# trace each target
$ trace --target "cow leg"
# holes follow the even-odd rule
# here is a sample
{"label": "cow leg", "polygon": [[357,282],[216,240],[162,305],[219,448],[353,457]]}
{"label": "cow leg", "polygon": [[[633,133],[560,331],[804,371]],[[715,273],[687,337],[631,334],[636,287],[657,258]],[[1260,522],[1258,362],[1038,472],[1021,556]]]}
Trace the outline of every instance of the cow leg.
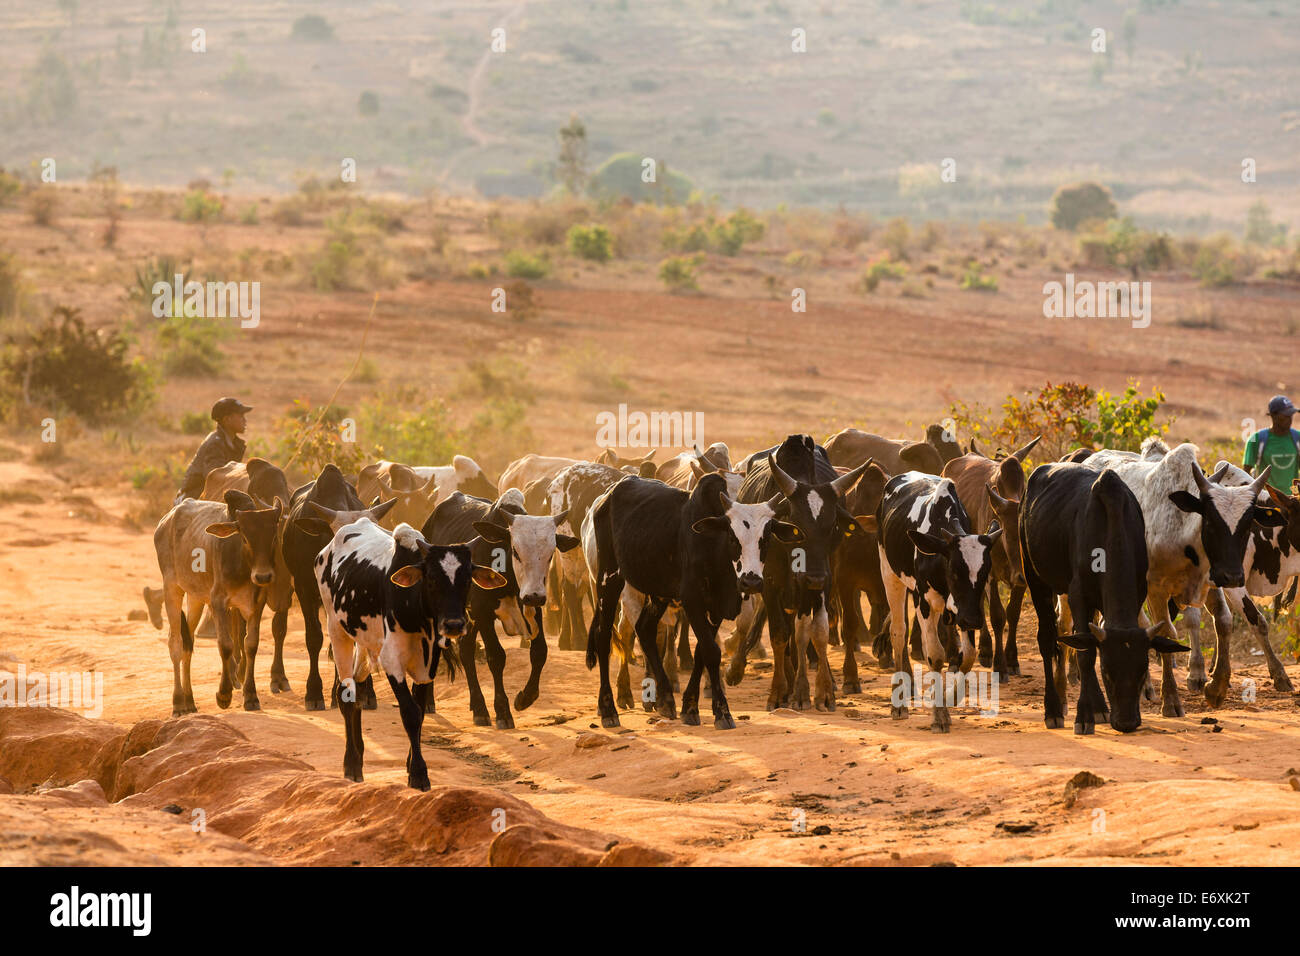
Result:
{"label": "cow leg", "polygon": [[319,656],[324,640],[319,615],[321,607],[321,598],[316,582],[311,579],[300,582],[295,576],[294,589],[304,621],[305,642],[309,660],[309,671],[304,696],[305,709],[309,711],[325,710],[322,681],[319,669]]}
{"label": "cow leg", "polygon": [[930,730],[948,734],[951,725],[945,685],[944,666],[949,660],[949,654],[940,633],[945,600],[934,591],[927,591],[926,595],[917,599],[917,619],[922,638],[924,658],[931,674],[937,681],[938,693],[932,707],[933,712]]}
{"label": "cow leg", "polygon": [[260,700],[257,692],[255,678],[255,661],[260,639],[260,625],[265,606],[265,596],[259,596],[254,599],[253,613],[246,623],[246,630],[243,644],[244,648],[245,674],[243,685],[243,706],[245,711],[260,711]]}
{"label": "cow leg", "polygon": [[[1162,681],[1160,690],[1162,707],[1161,712],[1164,717],[1184,717],[1184,710],[1178,691],[1174,676],[1174,654],[1161,654],[1162,672]],[[1174,633],[1174,627],[1171,619],[1170,596],[1164,593],[1149,592],[1147,606],[1152,623],[1168,622],[1168,633]],[[1199,612],[1195,616],[1199,621]],[[1184,616],[1188,617],[1185,609]]]}
{"label": "cow leg", "polygon": [[908,651],[908,629],[906,612],[907,588],[901,579],[891,573],[883,575],[883,584],[887,597],[891,638],[891,646],[894,673],[891,679],[891,718],[906,719],[909,713],[908,703],[913,699],[912,686],[913,677]]}
{"label": "cow leg", "polygon": [[1017,646],[1017,632],[1026,588],[1022,586],[1012,586],[1010,592],[1006,608],[1007,624],[1007,632],[1005,646],[1005,650],[1007,673],[1011,676],[1020,676]]}
{"label": "cow leg", "polygon": [[[1187,623],[1187,635],[1190,648],[1186,686],[1189,692],[1196,693],[1205,689],[1208,701],[1210,694],[1206,687],[1207,679],[1201,638],[1201,626],[1203,621],[1199,608],[1188,607],[1183,614]],[[1217,650],[1223,646],[1218,637],[1218,628],[1216,623],[1216,657],[1214,665],[1217,674],[1219,664]],[[1206,607],[1211,610],[1212,615],[1216,614],[1213,608],[1213,598],[1207,595]],[[1223,602],[1219,588],[1211,588],[1209,595],[1219,594],[1219,601]],[[1220,689],[1226,694],[1226,684]]]}
{"label": "cow leg", "polygon": [[697,610],[693,613],[686,613],[684,608],[683,615],[697,636],[691,675],[682,696],[681,707],[682,722],[687,725],[697,726],[700,722],[698,704],[701,677],[707,668],[714,689],[712,704],[715,729],[734,729],[736,725],[728,707],[723,686],[720,680],[720,668],[721,654],[717,641],[717,629],[710,625],[706,615]]}
{"label": "cow leg", "polygon": [[1293,685],[1271,643],[1269,621],[1243,590],[1240,601],[1235,600],[1232,591],[1224,595],[1230,606],[1241,611],[1247,619],[1266,658],[1269,673],[1274,685],[1274,689],[1283,693],[1294,693]]}
{"label": "cow leg", "polygon": [[[1220,588],[1211,588],[1207,596],[1206,608],[1211,612],[1216,638],[1216,646],[1212,678],[1205,686],[1205,698],[1212,707],[1220,707],[1226,698],[1230,687],[1231,671],[1230,644],[1230,635],[1232,623],[1232,613]],[[1199,639],[1193,642],[1193,653],[1199,651]],[[1191,679],[1189,673],[1188,688],[1191,692]]]}
{"label": "cow leg", "polygon": [[[598,664],[600,669],[600,687],[598,695],[598,706],[603,728],[619,727],[620,723],[614,697],[609,680],[609,656],[614,619],[624,584],[622,577],[616,572],[602,570],[597,577],[596,599],[593,616],[587,639],[586,664],[588,669]],[[607,542],[604,549],[597,550],[612,550],[612,542]],[[598,523],[597,534],[602,532]]]}
{"label": "cow leg", "polygon": [[679,610],[670,623],[662,624],[656,639],[660,646],[660,653],[669,682],[674,692],[679,691],[678,673],[679,657],[676,649],[679,620],[685,620],[685,615]]}
{"label": "cow leg", "polygon": [[469,700],[475,726],[491,726],[491,721],[477,676],[475,653],[480,626],[477,621],[472,621],[466,633],[457,639],[458,650],[469,691]]}
{"label": "cow leg", "polygon": [[842,671],[842,690],[846,695],[862,693],[856,658],[856,653],[866,632],[859,601],[859,589],[856,583],[852,582],[848,569],[844,569],[836,579],[835,586],[841,613],[841,632],[844,649],[844,661]]}
{"label": "cow leg", "polygon": [[[836,708],[835,700],[836,690],[832,668],[828,653],[829,633],[829,613],[823,599],[816,601],[812,614],[804,617],[806,640],[810,641],[818,653],[818,667],[813,696],[813,706],[818,712],[833,712]],[[845,647],[846,656],[851,656],[854,648],[846,640]]]}
{"label": "cow leg", "polygon": [[274,644],[274,654],[271,669],[271,676],[270,689],[275,694],[291,690],[284,670],[283,655],[284,642],[287,634],[288,607],[278,610],[274,610],[272,620],[272,632]]}
{"label": "cow leg", "polygon": [[733,686],[739,684],[743,678],[750,648],[761,643],[762,630],[767,617],[766,604],[759,604],[755,597],[755,609],[748,630],[738,642],[726,675],[726,682]]}
{"label": "cow leg", "polygon": [[653,682],[650,687],[650,699],[642,703],[647,712],[652,709],[665,718],[676,719],[677,715],[675,695],[662,663],[658,643],[658,624],[667,607],[666,602],[650,598],[643,607],[635,626],[636,634],[645,659],[648,675]]}
{"label": "cow leg", "polygon": [[538,699],[540,675],[548,656],[548,649],[543,628],[544,619],[540,608],[534,608],[533,613],[538,632],[531,640],[529,648],[530,666],[530,674],[525,686],[517,695],[515,701],[515,709],[522,711],[531,706]]}
{"label": "cow leg", "polygon": [[[980,661],[981,666],[991,666],[1004,684],[1008,678],[1007,661],[1003,643],[1006,618],[1000,595],[998,583],[991,574],[988,584],[988,617],[987,628],[982,620],[981,626]],[[989,629],[992,630],[993,645],[991,659],[985,660],[985,640],[988,636]]]}
{"label": "cow leg", "polygon": [[627,609],[621,606],[618,613],[617,626],[613,639],[613,645],[617,648],[620,659],[620,666],[617,681],[617,706],[621,709],[633,709],[635,704],[630,681],[631,668],[634,656],[635,636]]}
{"label": "cow leg", "polygon": [[[428,691],[424,690],[418,705],[404,677],[400,680],[390,674],[388,678],[391,687],[397,699],[402,722],[408,738],[409,746],[407,765],[408,775],[408,786],[419,791],[428,791],[430,787],[426,764],[422,755],[420,736],[424,715],[424,706]],[[428,688],[428,684],[416,686]]]}
{"label": "cow leg", "polygon": [[837,646],[841,644],[840,630],[844,615],[839,600],[839,591],[833,588],[823,592],[827,612],[828,626],[828,644]]}
{"label": "cow leg", "polygon": [[238,611],[233,608],[228,611],[229,629],[231,640],[232,684],[235,689],[241,688],[244,678],[244,669],[245,663],[243,651],[243,645],[246,632],[246,623]]}
{"label": "cow leg", "polygon": [[209,609],[211,618],[216,626],[218,647],[222,664],[222,672],[216,696],[216,702],[221,709],[227,709],[231,702],[236,675],[233,650],[234,642],[231,632],[231,618],[225,596],[214,594]]}
{"label": "cow leg", "polygon": [[504,688],[503,673],[506,660],[506,656],[495,631],[495,616],[489,616],[481,629],[488,665],[492,675],[494,687],[494,701],[495,723],[497,729],[514,729],[514,723],[509,706],[509,700]]}
{"label": "cow leg", "polygon": [[360,649],[335,622],[330,621],[330,640],[336,668],[337,699],[340,713],[344,720],[345,736],[344,777],[355,782],[363,782],[363,762],[364,746],[361,733],[361,708],[357,698],[356,673]]}
{"label": "cow leg", "polygon": [[788,645],[792,644],[791,617],[782,607],[779,594],[773,593],[764,597],[773,656],[773,672],[767,705],[768,711],[790,705],[790,684],[788,672]]}
{"label": "cow leg", "polygon": [[1037,640],[1044,671],[1044,721],[1047,729],[1060,729],[1064,727],[1065,711],[1061,697],[1062,688],[1058,688],[1054,667],[1057,657],[1058,639],[1055,597],[1049,588],[1030,568],[1026,567],[1027,586],[1038,620]]}
{"label": "cow leg", "polygon": [[190,668],[193,649],[193,636],[189,628],[188,621],[182,608],[184,593],[181,588],[164,584],[162,598],[168,624],[168,650],[172,663],[174,680],[172,710],[172,717],[197,712],[190,685]]}
{"label": "cow leg", "polygon": [[573,636],[571,632],[571,616],[568,611],[569,594],[565,588],[565,581],[559,569],[559,559],[553,559],[548,570],[548,593],[547,612],[551,627],[556,629],[558,634],[558,649],[563,650],[573,650]]}
{"label": "cow leg", "polygon": [[797,710],[806,710],[812,708],[808,677],[809,651],[811,635],[808,627],[809,613],[800,612],[795,615],[793,628],[794,636],[793,644],[795,663],[794,688],[791,697],[791,706]]}

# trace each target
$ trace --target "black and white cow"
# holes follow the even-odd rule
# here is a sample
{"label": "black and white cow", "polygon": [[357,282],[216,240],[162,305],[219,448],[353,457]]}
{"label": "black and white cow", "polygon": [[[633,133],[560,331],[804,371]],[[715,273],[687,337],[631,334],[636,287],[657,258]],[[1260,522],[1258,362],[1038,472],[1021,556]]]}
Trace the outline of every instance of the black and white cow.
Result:
{"label": "black and white cow", "polygon": [[[1062,676],[1063,657],[1058,654],[1058,641],[1077,649],[1082,680],[1073,731],[1079,735],[1093,734],[1096,720],[1108,721],[1117,732],[1133,732],[1141,725],[1140,702],[1148,671],[1148,652],[1173,653],[1188,649],[1172,640],[1172,629],[1165,621],[1146,629],[1138,621],[1147,595],[1148,560],[1142,509],[1133,493],[1112,469],[1098,471],[1082,463],[1041,464],[1031,475],[1020,507],[1019,532],[1026,584],[1038,616],[1038,643],[1044,666],[1044,720],[1048,729],[1064,727],[1065,706]],[[1055,595],[1064,595],[1074,633],[1058,634]],[[1095,666],[1099,652],[1106,695],[1098,684]]]}
{"label": "black and white cow", "polygon": [[[305,692],[305,708],[310,711],[326,709],[318,661],[324,639],[319,616],[321,602],[314,567],[315,558],[339,528],[365,516],[378,523],[397,504],[394,498],[367,511],[353,487],[333,463],[325,465],[316,479],[296,489],[292,495],[282,545],[285,564],[291,575],[304,620],[305,640],[309,658],[309,672]],[[367,677],[357,698],[367,710],[376,707],[372,681]]]}
{"label": "black and white cow", "polygon": [[588,636],[587,667],[600,666],[599,709],[603,727],[619,726],[619,717],[609,678],[609,660],[615,616],[626,583],[648,598],[634,627],[654,682],[655,711],[668,718],[677,716],[674,695],[660,657],[657,641],[658,623],[669,603],[679,601],[697,638],[692,673],[682,697],[682,721],[690,726],[699,724],[698,696],[702,672],[707,669],[713,690],[712,706],[715,728],[735,728],[719,677],[720,652],[716,634],[722,621],[734,619],[739,612],[742,593],[754,593],[762,585],[763,553],[769,542],[784,536],[797,541],[800,530],[775,518],[775,502],[744,504],[731,501],[726,495],[724,478],[715,474],[704,476],[690,494],[655,480],[630,476],[612,487],[597,503],[591,517],[596,555],[587,555],[596,579],[596,606]]}
{"label": "black and white cow", "polygon": [[491,567],[504,577],[504,585],[487,589],[476,585],[471,589],[469,608],[471,626],[458,642],[461,662],[467,676],[471,708],[476,725],[486,726],[491,723],[477,677],[474,652],[481,635],[494,686],[495,723],[499,730],[515,727],[503,682],[505,654],[495,630],[496,619],[512,620],[520,633],[530,635],[530,675],[514,706],[522,711],[538,699],[540,674],[548,655],[540,610],[546,602],[548,569],[554,554],[576,548],[577,538],[556,531],[565,516],[529,515],[524,510],[522,493],[512,487],[495,502],[455,492],[437,506],[421,530],[425,539],[436,546],[466,542],[476,564]]}
{"label": "black and white cow", "polygon": [[471,583],[487,589],[505,585],[505,578],[490,568],[474,566],[468,545],[432,546],[411,526],[401,523],[390,533],[366,517],[341,527],[314,562],[320,597],[326,609],[330,641],[340,683],[339,704],[346,728],[344,776],[360,783],[364,751],[356,683],[369,675],[369,660],[378,660],[395,694],[410,747],[407,760],[408,786],[427,791],[430,785],[419,736],[441,650],[466,630],[466,603]]}
{"label": "black and white cow", "polygon": [[[747,502],[769,499],[779,518],[798,529],[799,535],[771,541],[764,563],[762,599],[773,651],[773,676],[766,708],[790,707],[831,711],[835,710],[835,685],[827,652],[830,628],[827,596],[832,585],[832,558],[844,538],[865,532],[858,520],[844,508],[843,501],[872,462],[868,461],[841,476],[809,435],[788,435],[773,455],[749,467],[738,498]],[[738,679],[756,631],[751,629],[751,638],[737,642],[727,680]],[[810,695],[808,676],[808,653],[810,642],[817,656],[816,690]]]}
{"label": "black and white cow", "polygon": [[[911,687],[906,600],[910,593],[918,613],[923,653],[931,672],[940,673],[947,658],[939,633],[941,620],[954,624],[961,632],[961,673],[968,673],[976,661],[975,632],[983,622],[982,596],[992,565],[991,551],[1003,532],[996,522],[983,534],[974,533],[952,480],[918,472],[906,472],[888,480],[874,522],[879,538],[882,580],[888,600],[896,686]],[[935,704],[931,729],[946,733],[951,729],[946,696]],[[908,707],[892,701],[891,716],[902,719],[908,717]]]}

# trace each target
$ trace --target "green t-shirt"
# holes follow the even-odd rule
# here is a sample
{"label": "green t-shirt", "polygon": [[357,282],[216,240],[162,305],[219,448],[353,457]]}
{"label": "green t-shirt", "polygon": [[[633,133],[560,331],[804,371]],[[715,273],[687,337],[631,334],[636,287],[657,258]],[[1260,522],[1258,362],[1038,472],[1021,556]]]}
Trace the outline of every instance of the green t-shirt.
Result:
{"label": "green t-shirt", "polygon": [[[1285,493],[1290,493],[1293,481],[1300,473],[1300,460],[1290,434],[1279,435],[1269,430],[1262,465],[1272,465],[1268,483],[1273,487]],[[1255,466],[1257,459],[1258,432],[1247,441],[1243,458],[1243,467],[1250,469]]]}

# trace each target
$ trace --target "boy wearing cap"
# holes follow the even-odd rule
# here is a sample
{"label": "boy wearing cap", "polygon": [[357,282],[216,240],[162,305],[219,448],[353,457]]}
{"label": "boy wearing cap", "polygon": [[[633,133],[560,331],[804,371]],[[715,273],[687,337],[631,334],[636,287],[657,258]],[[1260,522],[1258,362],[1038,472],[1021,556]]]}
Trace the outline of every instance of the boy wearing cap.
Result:
{"label": "boy wearing cap", "polygon": [[242,461],[246,448],[246,442],[237,436],[246,430],[246,413],[253,409],[234,398],[225,397],[218,400],[211,409],[211,416],[218,425],[202,442],[188,467],[180,490],[175,500],[178,502],[186,498],[197,498],[201,495],[207,475],[212,470],[228,463]]}
{"label": "boy wearing cap", "polygon": [[1293,482],[1300,473],[1300,432],[1291,427],[1296,408],[1285,395],[1276,395],[1268,403],[1268,413],[1272,420],[1272,426],[1253,434],[1247,441],[1243,458],[1243,468],[1257,475],[1265,465],[1273,466],[1268,483],[1285,494],[1290,492]]}

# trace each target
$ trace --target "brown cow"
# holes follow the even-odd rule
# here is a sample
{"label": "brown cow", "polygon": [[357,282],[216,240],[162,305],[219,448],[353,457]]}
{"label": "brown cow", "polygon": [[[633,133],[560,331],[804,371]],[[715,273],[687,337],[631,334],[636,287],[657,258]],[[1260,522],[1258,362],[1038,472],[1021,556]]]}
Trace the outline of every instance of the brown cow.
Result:
{"label": "brown cow", "polygon": [[231,614],[237,612],[245,623],[243,693],[245,710],[261,709],[255,685],[255,662],[262,614],[270,587],[275,581],[275,550],[280,536],[283,505],[278,499],[272,508],[258,508],[251,497],[233,489],[225,494],[225,504],[187,498],[172,508],[160,521],[153,536],[163,583],[163,599],[169,626],[168,645],[174,671],[173,716],[196,712],[190,681],[193,636],[180,604],[187,598],[191,614],[210,604],[217,629],[223,673],[216,697],[219,707],[228,708],[238,676],[234,659]]}
{"label": "brown cow", "polygon": [[853,428],[846,428],[827,439],[824,445],[831,463],[839,467],[855,468],[870,458],[891,475],[912,471],[938,475],[946,463],[963,454],[961,447],[945,437],[941,425],[932,425],[927,428],[927,440],[918,442],[901,439],[890,439]]}
{"label": "brown cow", "polygon": [[[291,497],[286,478],[282,470],[265,459],[254,457],[246,463],[232,462],[214,469],[206,477],[201,499],[223,503],[227,491],[234,490],[250,495],[262,509],[276,500],[287,503]],[[272,611],[272,633],[274,645],[270,688],[274,694],[290,690],[283,662],[283,649],[286,636],[288,615],[293,595],[293,582],[284,560],[280,537],[278,537],[275,552],[275,579],[267,595],[266,604]],[[243,679],[242,669],[245,665],[241,646],[244,635],[235,630],[234,649],[237,674]],[[200,622],[195,633],[204,636],[204,622]]]}
{"label": "brown cow", "polygon": [[[992,649],[987,624],[982,621],[978,660],[982,666],[992,666],[1004,682],[1012,675],[1019,675],[1016,634],[1026,586],[1019,537],[1019,513],[1026,482],[1023,466],[1026,457],[1039,441],[1040,435],[1009,456],[994,461],[976,451],[951,461],[943,469],[943,476],[953,481],[963,507],[971,519],[973,531],[981,532],[996,519],[1004,530],[993,551],[992,568],[988,583],[989,615],[994,633]],[[999,593],[999,581],[1010,587],[1008,602],[1004,609]],[[1004,652],[1004,624],[1007,628]]]}
{"label": "brown cow", "polygon": [[438,482],[436,473],[423,478],[410,466],[386,460],[382,460],[362,468],[357,480],[357,495],[363,503],[373,503],[377,497],[381,502],[396,499],[398,503],[379,524],[390,532],[400,523],[404,522],[416,528],[422,527],[436,506],[438,495]]}
{"label": "brown cow", "polygon": [[581,459],[541,456],[530,453],[510,463],[502,473],[498,483],[498,494],[504,494],[511,486],[524,491],[534,482],[544,479],[548,482],[567,466],[580,463]]}

